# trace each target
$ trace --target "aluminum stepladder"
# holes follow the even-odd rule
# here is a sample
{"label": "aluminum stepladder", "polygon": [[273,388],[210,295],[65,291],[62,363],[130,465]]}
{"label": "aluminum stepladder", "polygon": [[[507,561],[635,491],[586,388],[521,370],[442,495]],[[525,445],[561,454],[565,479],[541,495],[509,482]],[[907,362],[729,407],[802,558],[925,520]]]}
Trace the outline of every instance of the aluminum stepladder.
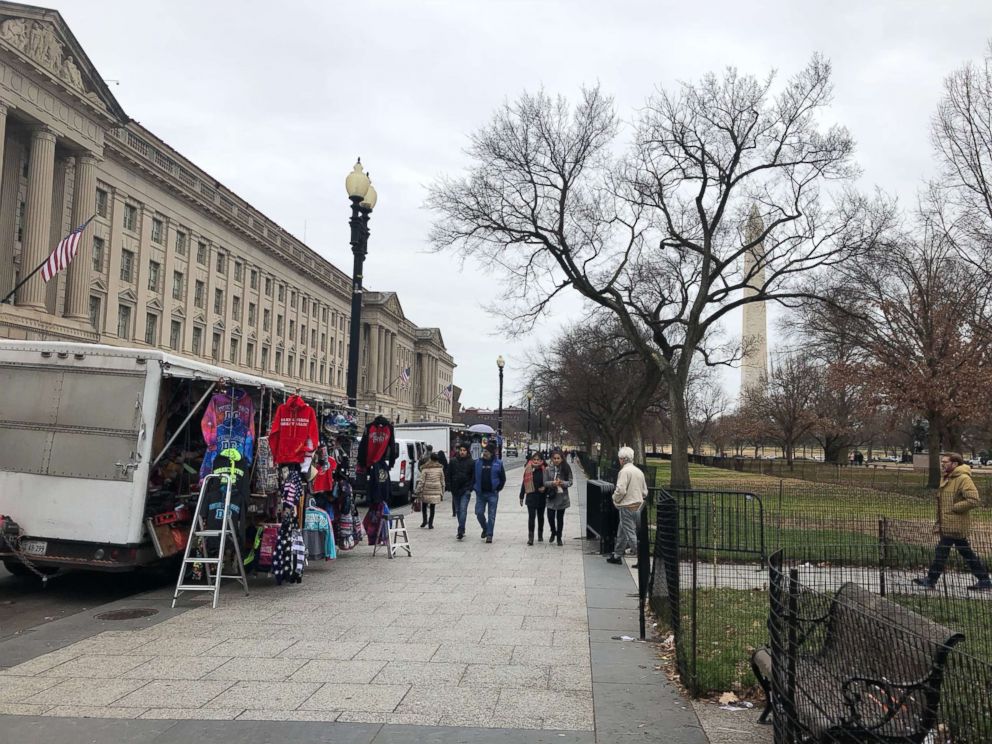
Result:
{"label": "aluminum stepladder", "polygon": [[[228,472],[212,473],[204,478],[199,495],[179,574],[172,604],[174,608],[181,592],[200,592],[209,591],[213,593],[212,607],[217,608],[223,579],[233,579],[240,582],[247,597],[249,592],[238,538],[234,531],[230,516],[231,496],[237,472],[236,464],[241,458],[237,449],[228,449],[219,453],[230,460]],[[221,479],[226,485],[221,529],[211,530],[206,529],[202,511],[210,479]],[[235,561],[239,571],[238,575],[223,575],[223,562],[227,540],[232,542]],[[195,564],[203,564],[207,581],[203,584],[184,584],[187,568]],[[207,538],[219,538],[218,557],[209,557]],[[202,556],[190,556],[194,549],[198,549]],[[216,566],[215,573],[211,575],[211,566]]]}

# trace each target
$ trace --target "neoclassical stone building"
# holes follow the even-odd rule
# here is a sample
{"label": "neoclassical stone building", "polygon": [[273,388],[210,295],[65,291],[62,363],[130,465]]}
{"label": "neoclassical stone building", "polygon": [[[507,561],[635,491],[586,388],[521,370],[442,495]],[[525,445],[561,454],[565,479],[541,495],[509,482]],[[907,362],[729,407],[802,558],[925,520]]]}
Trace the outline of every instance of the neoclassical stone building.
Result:
{"label": "neoclassical stone building", "polygon": [[[278,379],[336,399],[345,399],[351,278],[126,115],[57,11],[0,1],[0,299],[46,258],[65,233],[95,214],[71,266],[46,285],[38,274],[18,290],[13,304],[0,304],[0,338],[56,339],[159,348]],[[418,328],[404,315],[395,292],[367,292],[364,305],[360,404],[399,420],[451,419],[451,403],[444,394],[456,367],[437,328]],[[412,370],[408,384],[399,379],[405,366]]]}

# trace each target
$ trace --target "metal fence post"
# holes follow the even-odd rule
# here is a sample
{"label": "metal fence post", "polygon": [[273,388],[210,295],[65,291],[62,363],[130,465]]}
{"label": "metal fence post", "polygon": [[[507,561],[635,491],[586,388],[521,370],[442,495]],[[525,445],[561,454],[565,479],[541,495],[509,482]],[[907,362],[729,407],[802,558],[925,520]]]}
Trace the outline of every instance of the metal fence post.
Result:
{"label": "metal fence post", "polygon": [[692,585],[691,594],[691,687],[693,695],[699,695],[699,684],[697,671],[698,653],[698,586],[697,575],[698,553],[698,516],[694,513],[692,517],[691,576]]}
{"label": "metal fence post", "polygon": [[638,531],[637,551],[638,557],[638,579],[640,640],[646,640],[646,622],[645,609],[648,581],[651,570],[650,561],[648,522],[649,503],[653,495],[649,490],[648,499],[641,507]]}
{"label": "metal fence post", "polygon": [[886,594],[886,567],[888,556],[888,519],[884,517],[878,521],[879,551],[879,594],[884,597]]}

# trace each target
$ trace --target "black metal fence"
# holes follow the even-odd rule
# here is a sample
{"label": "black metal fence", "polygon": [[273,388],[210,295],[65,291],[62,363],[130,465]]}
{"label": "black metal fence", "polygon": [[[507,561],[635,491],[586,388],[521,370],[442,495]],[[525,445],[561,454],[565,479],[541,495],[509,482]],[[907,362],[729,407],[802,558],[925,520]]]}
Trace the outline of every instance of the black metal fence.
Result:
{"label": "black metal fence", "polygon": [[[674,635],[677,662],[682,679],[693,694],[732,690],[744,695],[757,684],[748,661],[753,651],[768,644],[769,584],[766,568],[769,554],[781,549],[788,566],[797,569],[802,585],[829,597],[848,582],[929,619],[965,634],[948,668],[956,669],[958,654],[970,660],[965,666],[986,681],[992,659],[992,592],[977,591],[983,567],[964,560],[954,548],[932,589],[913,580],[931,578],[938,536],[933,533],[934,502],[901,498],[896,501],[840,498],[790,498],[788,493],[740,491],[673,491],[656,489],[654,564],[649,584],[651,604],[669,624]],[[983,560],[992,556],[992,525],[977,513],[970,528],[970,545]],[[972,691],[987,711],[991,688],[987,685]]]}

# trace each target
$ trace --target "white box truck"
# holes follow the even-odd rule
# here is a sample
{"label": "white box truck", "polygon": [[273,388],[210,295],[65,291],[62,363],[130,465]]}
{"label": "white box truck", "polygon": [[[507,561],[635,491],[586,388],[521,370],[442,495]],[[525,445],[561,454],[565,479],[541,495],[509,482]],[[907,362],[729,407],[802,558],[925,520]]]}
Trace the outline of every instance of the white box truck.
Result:
{"label": "white box truck", "polygon": [[0,558],[12,573],[25,573],[21,555],[45,571],[71,566],[105,570],[128,570],[160,561],[145,524],[157,508],[149,502],[149,479],[155,462],[183,432],[193,432],[192,441],[203,442],[199,430],[202,408],[219,381],[258,393],[284,387],[278,382],[210,365],[159,351],[65,342],[0,341],[0,521]]}

